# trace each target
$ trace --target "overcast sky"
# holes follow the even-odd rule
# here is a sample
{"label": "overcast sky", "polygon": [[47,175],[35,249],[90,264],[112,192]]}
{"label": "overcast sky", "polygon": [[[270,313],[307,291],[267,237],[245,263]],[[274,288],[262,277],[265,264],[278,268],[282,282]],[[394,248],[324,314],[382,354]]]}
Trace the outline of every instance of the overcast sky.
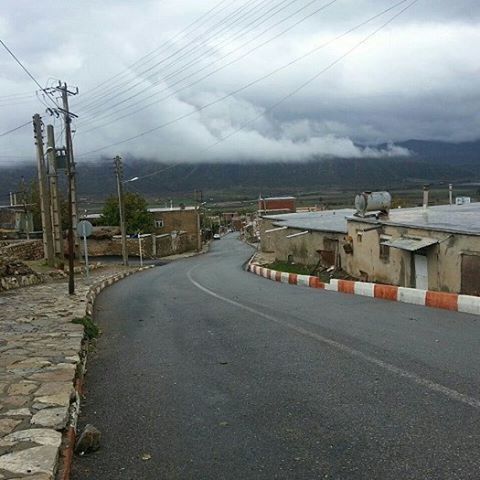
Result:
{"label": "overcast sky", "polygon": [[[368,155],[400,155],[409,153],[395,146],[395,142],[411,139],[458,141],[477,140],[480,135],[480,55],[480,2],[476,0],[421,0],[342,60],[342,56],[411,2],[407,1],[345,36],[338,37],[400,1],[388,0],[165,0],[42,1],[41,8],[33,8],[30,0],[2,0],[0,19],[0,38],[11,48],[43,86],[53,86],[60,79],[79,88],[79,95],[71,100],[71,110],[78,115],[74,142],[78,161],[117,154],[140,156],[166,161],[231,160],[301,160],[317,154],[344,157]],[[44,105],[35,95],[36,86],[6,52],[0,48],[0,133],[27,122],[35,112],[41,113],[46,124],[54,121],[61,144],[61,121],[47,116]],[[0,163],[19,161],[35,152],[30,125],[0,139]],[[103,148],[163,125],[164,126],[131,141]],[[388,149],[360,148],[355,144],[371,145],[389,143]],[[314,80],[292,96],[278,103],[316,75]]]}

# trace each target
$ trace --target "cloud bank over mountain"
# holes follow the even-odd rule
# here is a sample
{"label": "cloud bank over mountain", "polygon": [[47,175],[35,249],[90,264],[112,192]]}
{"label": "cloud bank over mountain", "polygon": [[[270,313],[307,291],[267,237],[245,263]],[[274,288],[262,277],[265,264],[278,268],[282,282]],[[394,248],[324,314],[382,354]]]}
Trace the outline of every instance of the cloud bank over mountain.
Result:
{"label": "cloud bank over mountain", "polygon": [[[44,86],[52,86],[59,78],[79,87],[80,94],[71,100],[71,109],[79,115],[76,125],[75,148],[78,155],[140,135],[133,140],[81,157],[78,161],[119,154],[169,161],[303,160],[315,156],[349,158],[407,156],[409,151],[394,144],[412,138],[428,140],[467,141],[480,138],[480,91],[478,84],[480,61],[476,50],[480,42],[480,5],[473,0],[418,2],[393,23],[300,91],[272,109],[276,103],[336,60],[406,4],[337,40],[332,40],[396,2],[389,0],[330,1],[244,1],[192,0],[84,1],[67,6],[58,0],[46,0],[40,9],[33,9],[27,0],[4,0],[0,17],[0,35]],[[0,133],[27,122],[35,112],[44,113],[46,107],[33,95],[35,85],[4,50],[0,52]],[[0,164],[33,156],[34,146],[30,126],[0,138]],[[330,44],[262,81],[255,81],[325,43]],[[186,36],[177,33],[200,17],[205,24]],[[60,143],[61,121],[44,115],[45,123],[55,122]],[[138,59],[163,45],[140,63]],[[375,148],[376,144],[389,144],[388,148]]]}

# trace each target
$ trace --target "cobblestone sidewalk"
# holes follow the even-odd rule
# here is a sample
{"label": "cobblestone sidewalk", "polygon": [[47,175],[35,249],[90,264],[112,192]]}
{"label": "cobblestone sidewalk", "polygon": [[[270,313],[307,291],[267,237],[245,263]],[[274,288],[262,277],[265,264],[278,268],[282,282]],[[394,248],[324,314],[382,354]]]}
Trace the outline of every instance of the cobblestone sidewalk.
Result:
{"label": "cobblestone sidewalk", "polygon": [[[69,422],[70,406],[76,395],[73,386],[76,371],[79,366],[83,335],[83,326],[71,323],[72,319],[85,316],[86,298],[89,287],[83,280],[76,279],[76,295],[68,296],[66,281],[39,285],[0,294],[0,479],[50,480],[54,478],[63,432]],[[122,271],[121,267],[96,270],[91,279],[96,283]]]}

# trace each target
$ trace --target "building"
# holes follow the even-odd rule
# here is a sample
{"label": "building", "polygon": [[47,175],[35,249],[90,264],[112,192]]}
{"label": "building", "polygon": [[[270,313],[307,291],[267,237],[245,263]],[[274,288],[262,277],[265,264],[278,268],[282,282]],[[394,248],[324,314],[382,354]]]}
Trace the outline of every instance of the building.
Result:
{"label": "building", "polygon": [[241,216],[236,212],[224,212],[226,213],[222,213],[223,223],[223,224],[236,231],[240,231],[245,223]]}
{"label": "building", "polygon": [[390,284],[400,286],[473,295],[480,295],[480,203],[467,203],[458,205],[447,205],[390,210],[386,215],[379,212],[369,212],[361,216],[350,209],[263,216],[261,230],[261,250],[266,253],[270,252],[279,260],[311,265],[318,261],[322,266],[334,265],[354,277],[364,281]]}
{"label": "building", "polygon": [[410,208],[390,210],[388,216],[368,216],[364,217],[352,216],[348,218],[348,236],[353,252],[347,267],[351,274],[364,280],[391,284],[401,286],[474,295],[480,295],[480,203]]}
{"label": "building", "polygon": [[258,201],[258,210],[259,214],[263,215],[288,213],[292,213],[296,212],[296,201],[295,197],[289,196],[284,197],[270,197],[264,198],[260,197]]}
{"label": "building", "polygon": [[347,234],[347,216],[354,214],[354,209],[342,209],[338,210],[331,210],[263,216],[260,229],[261,251],[267,253],[273,253],[277,260],[297,263],[310,266],[320,265],[327,268],[333,266],[344,269],[348,255],[344,247]]}
{"label": "building", "polygon": [[183,235],[187,236],[192,249],[201,248],[201,234],[199,210],[193,206],[179,206],[181,207],[163,208],[149,208],[148,211],[153,215],[154,221],[154,232],[158,235],[166,234]]}

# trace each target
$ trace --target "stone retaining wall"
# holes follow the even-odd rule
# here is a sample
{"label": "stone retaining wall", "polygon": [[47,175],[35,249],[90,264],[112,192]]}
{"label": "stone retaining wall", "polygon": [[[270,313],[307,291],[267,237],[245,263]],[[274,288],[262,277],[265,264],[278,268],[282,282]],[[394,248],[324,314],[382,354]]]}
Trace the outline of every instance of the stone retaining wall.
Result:
{"label": "stone retaining wall", "polygon": [[[174,238],[170,235],[151,236],[142,238],[142,254],[144,258],[155,258],[184,253],[196,249],[196,235],[182,234]],[[87,240],[88,246],[88,252],[90,257],[111,255],[122,256],[121,239],[117,238],[97,239],[93,238]],[[139,256],[139,240],[134,238],[129,238],[127,241],[127,247],[129,255],[134,256]]]}
{"label": "stone retaining wall", "polygon": [[0,291],[6,291],[23,287],[40,284],[44,282],[44,278],[36,274],[29,274],[27,275],[16,276],[2,277],[0,279]]}
{"label": "stone retaining wall", "polygon": [[24,240],[26,241],[6,242],[2,242],[4,245],[0,244],[0,257],[14,258],[20,260],[38,260],[44,258],[44,253],[42,240]]}

